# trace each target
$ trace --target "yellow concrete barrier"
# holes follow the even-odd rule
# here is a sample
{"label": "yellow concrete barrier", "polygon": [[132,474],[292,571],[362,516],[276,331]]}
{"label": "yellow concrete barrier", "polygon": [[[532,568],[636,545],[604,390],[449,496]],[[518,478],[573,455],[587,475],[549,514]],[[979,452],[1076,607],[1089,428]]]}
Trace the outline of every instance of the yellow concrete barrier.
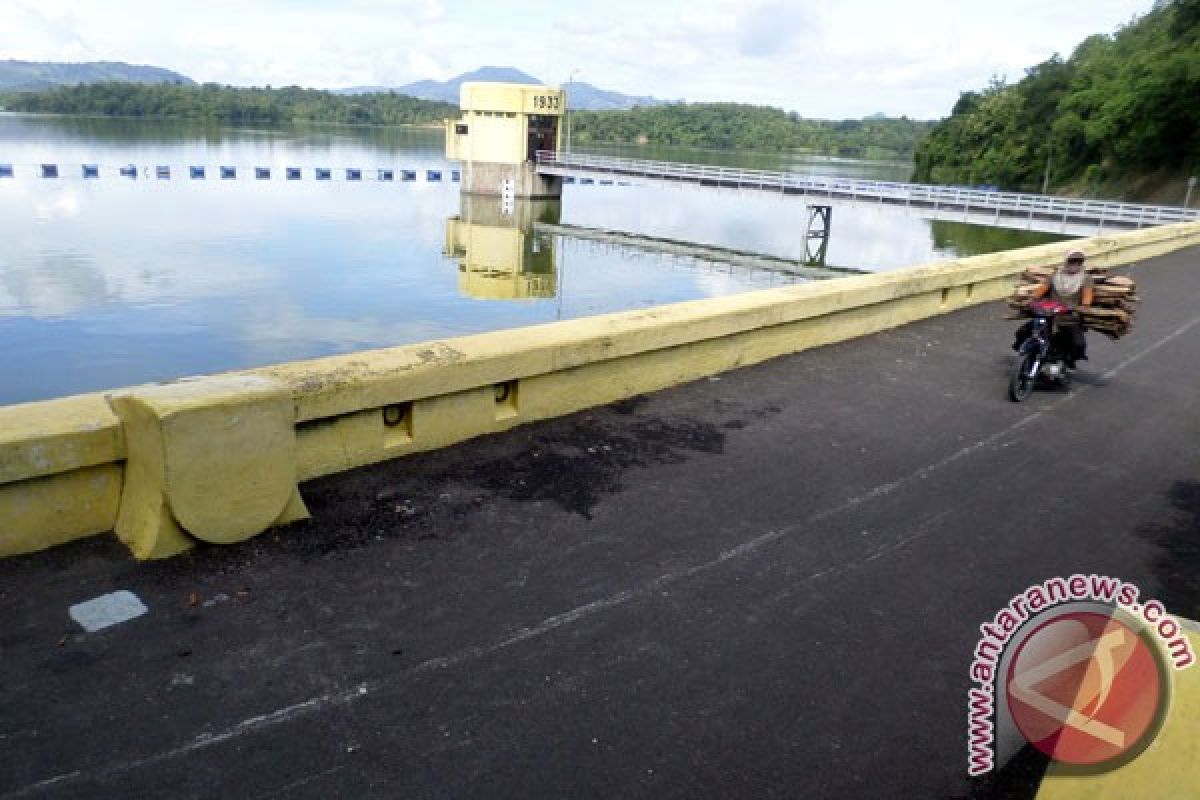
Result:
{"label": "yellow concrete barrier", "polygon": [[122,460],[125,456],[123,435],[119,421],[101,394],[90,394],[41,402],[0,407],[0,485]]}
{"label": "yellow concrete barrier", "polygon": [[165,557],[189,548],[192,538],[223,544],[243,541],[269,527],[308,516],[297,489],[294,416],[291,393],[287,386],[258,375],[230,375],[134,389],[112,395],[110,401],[125,428],[128,453],[123,492],[114,531],[139,558]]}
{"label": "yellow concrete barrier", "polygon": [[105,533],[112,530],[117,516],[123,481],[123,465],[109,464],[74,470],[60,474],[0,485],[0,555],[11,555],[44,549],[88,536]]}
{"label": "yellow concrete barrier", "polygon": [[1082,247],[1096,264],[1118,266],[1200,243],[1200,223],[1188,223],[973,257],[878,274],[860,276],[261,368],[220,376],[0,408],[0,556],[27,552],[114,529],[140,558],[176,554],[197,539],[218,543],[237,541],[306,514],[296,482],[553,417],[789,353],[890,328],[1008,295],[1015,275],[1028,266],[1058,262],[1068,248]]}
{"label": "yellow concrete barrier", "polygon": [[0,556],[33,551],[112,530],[115,521],[123,482],[125,447],[122,425],[101,394],[92,394],[0,408]]}

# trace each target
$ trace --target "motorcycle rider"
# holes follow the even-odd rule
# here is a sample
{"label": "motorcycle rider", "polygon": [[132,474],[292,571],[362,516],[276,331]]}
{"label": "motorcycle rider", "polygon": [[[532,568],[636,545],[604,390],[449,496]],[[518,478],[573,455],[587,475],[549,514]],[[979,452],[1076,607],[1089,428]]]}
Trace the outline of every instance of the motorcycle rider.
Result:
{"label": "motorcycle rider", "polygon": [[[1093,299],[1093,280],[1084,267],[1086,256],[1082,250],[1072,249],[1067,253],[1063,263],[1048,280],[1037,287],[1031,295],[1031,299],[1042,299],[1055,300],[1067,306],[1073,313],[1061,315],[1057,320],[1056,345],[1064,354],[1064,360],[1068,368],[1075,368],[1077,360],[1087,360],[1086,343],[1082,322],[1077,311],[1079,306],[1091,306]],[[1032,329],[1032,323],[1027,323],[1018,330],[1014,349],[1019,350],[1021,344]]]}

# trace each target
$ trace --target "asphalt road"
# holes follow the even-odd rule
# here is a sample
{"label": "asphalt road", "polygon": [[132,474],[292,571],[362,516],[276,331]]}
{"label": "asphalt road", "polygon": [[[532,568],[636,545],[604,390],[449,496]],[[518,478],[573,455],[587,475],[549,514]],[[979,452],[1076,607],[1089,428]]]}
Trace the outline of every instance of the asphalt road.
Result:
{"label": "asphalt road", "polygon": [[[1200,249],[1144,262],[1133,270],[1144,300],[1136,332],[1117,343],[1092,336],[1091,358],[1071,393],[1041,392],[1018,406],[1004,396],[1012,328],[996,303],[786,358],[659,394],[305,485],[314,518],[242,546],[204,549],[164,563],[138,565],[107,537],[0,563],[0,797],[699,797],[1030,797],[1043,764],[1025,756],[987,783],[966,778],[966,689],[978,626],[1026,586],[1060,574],[1096,572],[1130,579],[1181,616],[1200,617]],[[115,589],[131,589],[150,607],[145,616],[92,635],[68,619],[68,606]]]}

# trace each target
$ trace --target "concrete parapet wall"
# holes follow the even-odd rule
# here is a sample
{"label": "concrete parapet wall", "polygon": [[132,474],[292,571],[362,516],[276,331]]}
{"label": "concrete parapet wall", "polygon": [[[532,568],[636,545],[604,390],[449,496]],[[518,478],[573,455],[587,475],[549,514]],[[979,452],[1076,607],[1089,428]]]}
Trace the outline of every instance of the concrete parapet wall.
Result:
{"label": "concrete parapet wall", "polygon": [[0,556],[24,553],[115,529],[138,557],[168,557],[197,541],[234,542],[307,514],[296,487],[298,482],[618,400],[786,354],[875,332],[1008,295],[1016,275],[1030,265],[1056,263],[1069,248],[1082,247],[1096,264],[1117,266],[1200,243],[1200,223],[1187,223],[834,280],[274,366],[220,376],[0,408]]}

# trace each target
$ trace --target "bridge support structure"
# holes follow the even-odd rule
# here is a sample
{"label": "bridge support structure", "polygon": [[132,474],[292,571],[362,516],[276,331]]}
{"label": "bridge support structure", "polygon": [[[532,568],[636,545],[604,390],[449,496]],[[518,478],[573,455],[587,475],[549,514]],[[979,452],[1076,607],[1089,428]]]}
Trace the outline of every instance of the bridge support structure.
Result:
{"label": "bridge support structure", "polygon": [[809,266],[824,267],[826,262],[829,235],[831,231],[832,215],[832,205],[816,205],[810,204],[806,206],[809,213],[806,229],[805,263]]}

